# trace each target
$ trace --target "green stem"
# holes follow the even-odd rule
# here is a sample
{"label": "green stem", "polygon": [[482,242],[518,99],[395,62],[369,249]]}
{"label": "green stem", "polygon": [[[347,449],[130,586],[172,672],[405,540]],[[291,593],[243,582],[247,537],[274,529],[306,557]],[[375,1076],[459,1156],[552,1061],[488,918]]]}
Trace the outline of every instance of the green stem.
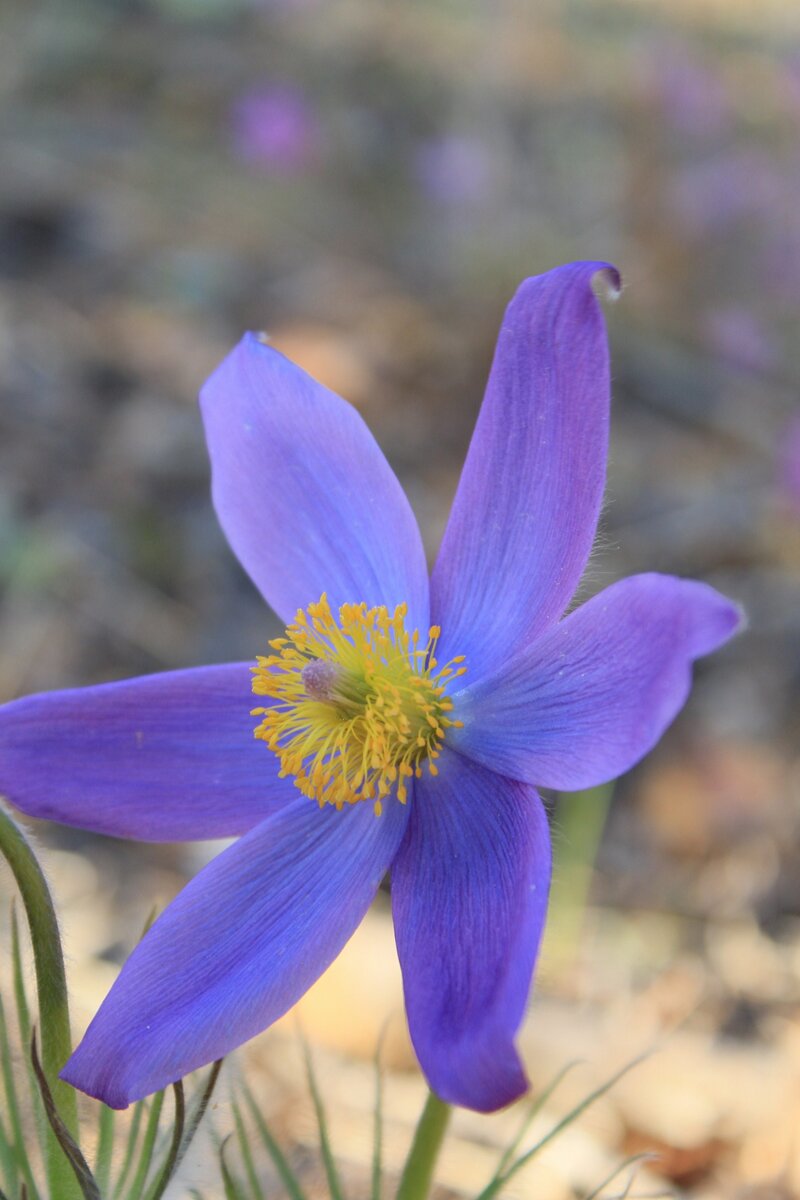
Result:
{"label": "green stem", "polygon": [[612,782],[594,788],[572,793],[561,793],[557,807],[557,834],[554,847],[555,857],[546,948],[552,962],[564,969],[572,964],[578,951],[596,859],[608,816],[614,789]]}
{"label": "green stem", "polygon": [[405,1165],[395,1200],[426,1200],[431,1186],[435,1164],[446,1132],[452,1108],[430,1092],[416,1129],[414,1138]]}
{"label": "green stem", "polygon": [[[46,881],[37,860],[21,830],[0,804],[0,851],[6,859],[16,880],[25,908],[33,948],[38,1000],[43,1069],[59,1112],[72,1137],[77,1141],[78,1123],[76,1097],[72,1088],[58,1079],[58,1074],[72,1052],[65,968],[56,915]],[[68,1161],[52,1131],[48,1129],[46,1161],[48,1193],[52,1200],[76,1200],[81,1193]]]}

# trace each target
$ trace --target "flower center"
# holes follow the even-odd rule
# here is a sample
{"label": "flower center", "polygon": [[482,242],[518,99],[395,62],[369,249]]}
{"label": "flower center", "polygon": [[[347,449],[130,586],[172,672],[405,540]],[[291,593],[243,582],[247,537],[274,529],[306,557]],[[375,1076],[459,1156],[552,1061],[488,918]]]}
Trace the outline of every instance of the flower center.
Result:
{"label": "flower center", "polygon": [[431,626],[425,648],[419,646],[419,633],[405,631],[406,604],[399,604],[391,614],[385,606],[343,604],[336,619],[324,594],[319,602],[299,611],[283,637],[271,641],[272,656],[259,657],[253,671],[253,693],[271,698],[271,706],[252,710],[263,719],[254,732],[279,756],[282,776],[295,775],[295,784],[303,794],[341,809],[344,804],[371,799],[379,816],[383,800],[397,784],[397,798],[406,803],[408,778],[421,776],[425,760],[432,775],[438,773],[435,764],[447,727],[462,725],[449,716],[454,702],[445,694],[448,681],[466,672],[462,655],[440,668],[434,654],[441,629]]}

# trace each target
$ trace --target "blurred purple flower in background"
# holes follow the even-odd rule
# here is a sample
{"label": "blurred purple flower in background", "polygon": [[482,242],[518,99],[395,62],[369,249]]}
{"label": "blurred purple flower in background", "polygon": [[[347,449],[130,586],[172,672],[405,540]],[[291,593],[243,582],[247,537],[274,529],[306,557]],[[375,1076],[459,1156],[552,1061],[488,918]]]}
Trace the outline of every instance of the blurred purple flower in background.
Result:
{"label": "blurred purple flower in background", "polygon": [[240,95],[233,106],[231,114],[231,134],[233,146],[237,154],[248,164],[263,171],[285,174],[300,173],[312,166],[319,157],[322,143],[322,136],[318,117],[302,91],[285,85],[261,85],[252,88]]}
{"label": "blurred purple flower in background", "polygon": [[[254,670],[246,662],[199,668],[18,700],[0,709],[0,786],[25,812],[118,836],[161,841],[243,835],[190,882],[135,949],[63,1074],[75,1086],[119,1108],[229,1051],[285,1014],[336,956],[361,920],[387,870],[411,1037],[430,1086],[444,1100],[487,1112],[511,1102],[528,1086],[513,1040],[523,1017],[546,914],[550,869],[549,825],[536,787],[579,790],[619,776],[651,748],[688,698],[692,661],[724,644],[740,624],[737,607],[705,584],[649,573],[619,581],[565,617],[594,541],[604,488],[609,424],[609,369],[605,330],[593,286],[616,292],[620,279],[608,264],[583,261],[523,282],[506,311],[482,407],[431,580],[416,522],[400,485],[356,411],[254,335],[246,336],[210,378],[201,395],[217,514],[235,553],[288,629]],[[250,687],[266,702],[253,738]]]}
{"label": "blurred purple flower in background", "polygon": [[417,147],[414,164],[415,175],[422,191],[429,199],[443,207],[476,205],[485,200],[489,193],[492,175],[490,159],[485,145],[477,138],[451,134],[426,140]]}
{"label": "blurred purple flower in background", "polygon": [[765,328],[755,313],[743,307],[728,306],[712,310],[705,315],[704,323],[708,343],[714,354],[722,358],[731,366],[739,369],[756,372],[768,370],[776,364],[776,350]]}
{"label": "blurred purple flower in background", "polygon": [[675,131],[683,135],[713,137],[725,133],[732,123],[732,107],[724,83],[711,67],[698,57],[693,47],[676,39],[659,39],[655,45],[649,46],[644,63],[645,86],[657,103],[663,115]]}
{"label": "blurred purple flower in background", "polygon": [[[777,299],[793,307],[800,305],[800,224],[796,204],[790,213],[777,209],[771,222],[765,227],[757,249],[756,264],[765,288],[773,300]],[[792,319],[796,320],[796,314],[792,312]]]}
{"label": "blurred purple flower in background", "polygon": [[687,228],[698,237],[710,232],[718,233],[743,220],[762,220],[766,225],[779,209],[784,192],[784,181],[768,154],[748,148],[734,152],[726,152],[683,169],[677,176],[671,190],[673,207]]}
{"label": "blurred purple flower in background", "polygon": [[800,111],[800,53],[795,53],[789,57],[783,66],[782,81],[785,86],[790,105]]}
{"label": "blurred purple flower in background", "polygon": [[796,414],[790,421],[783,432],[778,449],[779,483],[781,494],[794,512],[800,515],[800,414]]}

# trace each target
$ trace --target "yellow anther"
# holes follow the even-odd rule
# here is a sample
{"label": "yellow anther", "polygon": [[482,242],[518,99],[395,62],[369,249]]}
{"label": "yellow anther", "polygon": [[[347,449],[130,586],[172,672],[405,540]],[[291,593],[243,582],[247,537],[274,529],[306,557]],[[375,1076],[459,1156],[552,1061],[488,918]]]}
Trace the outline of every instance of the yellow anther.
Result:
{"label": "yellow anther", "polygon": [[270,698],[269,706],[251,710],[262,719],[254,733],[280,758],[280,776],[293,775],[298,790],[320,803],[338,807],[369,799],[380,816],[383,801],[395,788],[399,802],[407,803],[406,779],[422,776],[422,764],[427,760],[431,775],[438,773],[433,761],[438,756],[447,728],[462,724],[449,718],[454,703],[445,694],[445,686],[464,671],[464,655],[439,669],[433,653],[442,630],[432,625],[425,649],[419,649],[419,631],[406,632],[407,605],[401,603],[391,612],[383,606],[344,604],[335,617],[325,596],[298,613],[284,636],[269,643],[275,654],[258,657],[253,672],[253,693]]}

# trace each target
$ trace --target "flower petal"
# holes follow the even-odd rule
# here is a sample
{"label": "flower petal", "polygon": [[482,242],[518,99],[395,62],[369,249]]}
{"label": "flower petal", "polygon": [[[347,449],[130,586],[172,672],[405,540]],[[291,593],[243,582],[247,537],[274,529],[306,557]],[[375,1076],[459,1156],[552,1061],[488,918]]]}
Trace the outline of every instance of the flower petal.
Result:
{"label": "flower petal", "polygon": [[592,285],[596,276],[613,290],[621,283],[615,269],[601,262],[577,262],[524,281],[511,301],[501,327],[487,388],[431,582],[431,613],[443,630],[437,656],[443,663],[456,654],[466,654],[470,679],[478,679],[562,615],[575,590],[593,544],[604,487],[608,432],[609,386],[608,350],[602,316]]}
{"label": "flower petal", "polygon": [[300,797],[214,859],[172,902],[132,954],[61,1076],[68,1082],[113,1107],[123,1107],[227,1053],[271,1024],[293,1005],[337,955],[362,919],[403,835],[408,813],[399,803],[387,804],[381,817],[376,819],[371,803],[356,804],[340,812]]}
{"label": "flower petal", "polygon": [[455,703],[465,728],[448,730],[448,740],[460,752],[511,777],[557,789],[576,790],[611,780],[630,768],[653,747],[689,696],[692,661],[718,648],[736,632],[742,615],[735,605],[706,584],[654,573],[627,578],[600,593],[542,636],[496,674],[461,692]]}
{"label": "flower petal", "polygon": [[0,706],[0,791],[27,814],[115,836],[152,841],[171,841],[232,836],[249,830],[298,795],[289,780],[278,778],[279,760],[252,734],[257,720],[249,715],[255,703],[248,664],[228,664],[158,674],[91,687],[34,695]]}
{"label": "flower petal", "polygon": [[416,783],[406,837],[392,869],[392,897],[397,945],[402,968],[410,1034],[421,1065],[433,1090],[445,1101],[481,1111],[492,1111],[516,1099],[528,1086],[513,1040],[522,1019],[546,912],[550,872],[550,844],[546,814],[534,789],[503,778],[444,749],[437,778],[425,776]]}
{"label": "flower petal", "polygon": [[217,514],[233,550],[270,605],[287,622],[325,591],[334,610],[343,603],[364,601],[370,606],[408,602],[411,625],[428,631],[428,586],[425,559],[417,524],[401,486],[357,411],[251,333],[232,351],[202,389],[201,402],[212,466],[212,490]]}

